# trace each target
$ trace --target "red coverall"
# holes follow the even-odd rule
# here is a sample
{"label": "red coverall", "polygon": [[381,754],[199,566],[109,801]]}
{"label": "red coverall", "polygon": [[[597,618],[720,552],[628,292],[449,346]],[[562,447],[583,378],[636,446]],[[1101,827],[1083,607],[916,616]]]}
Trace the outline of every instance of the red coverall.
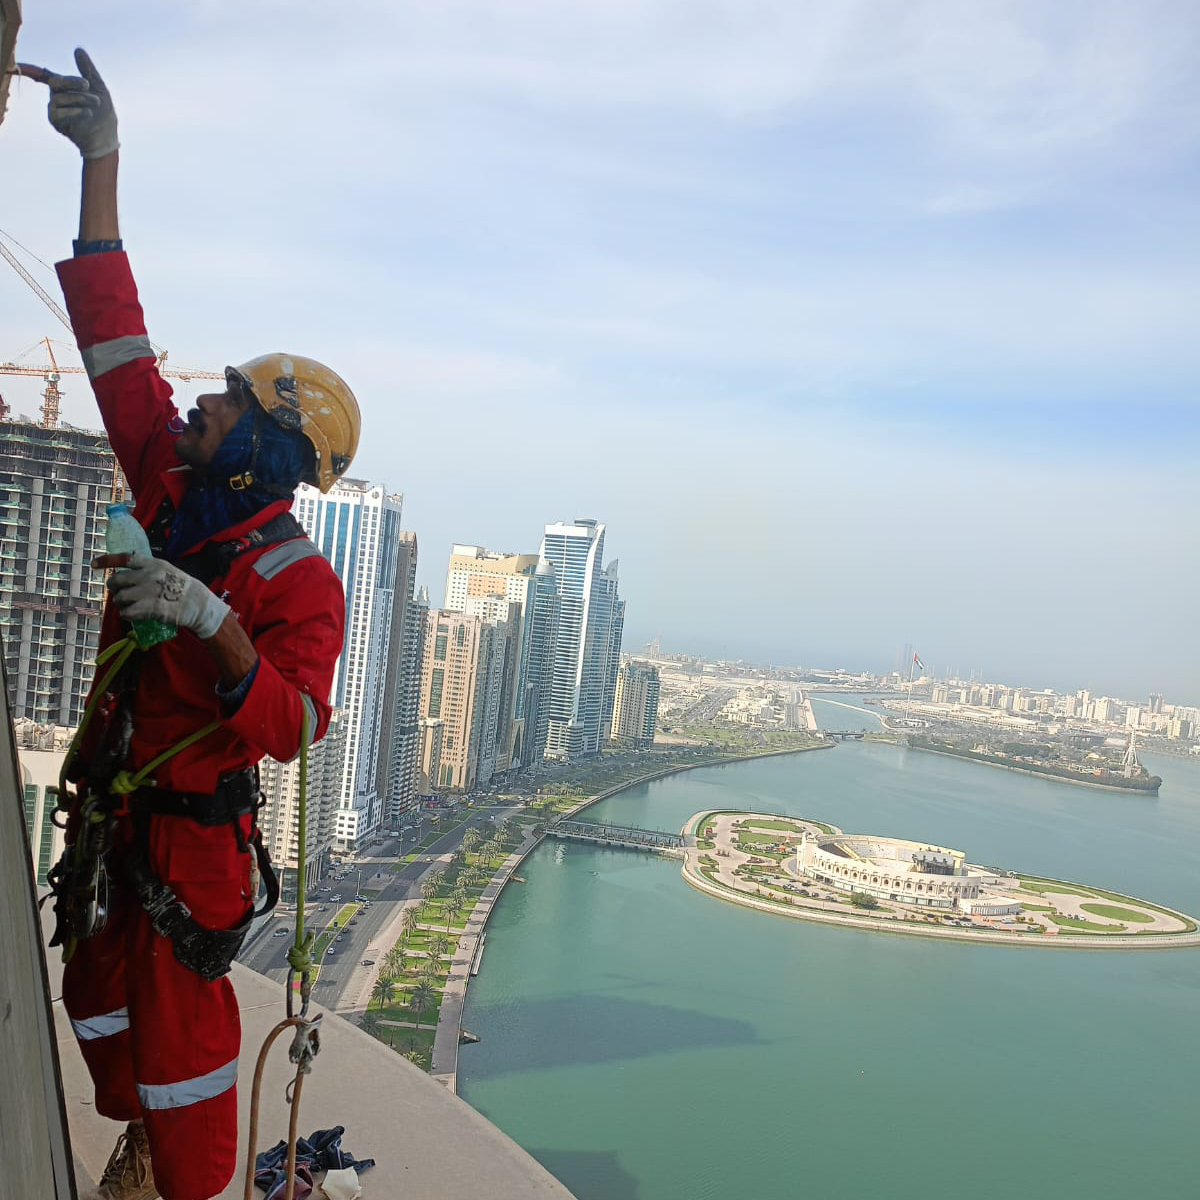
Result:
{"label": "red coverall", "polygon": [[[236,1084],[241,1021],[229,978],[210,983],[178,962],[168,940],[155,933],[134,892],[116,887],[106,928],[80,943],[64,974],[64,1002],[95,1086],[96,1110],[115,1121],[145,1120],[157,1186],[167,1200],[205,1200],[221,1192],[234,1174],[237,1152]],[[144,654],[133,712],[134,729],[128,766],[135,768],[215,719],[222,727],[166,762],[154,775],[157,788],[213,793],[219,778],[268,756],[291,760],[299,750],[303,706],[308,708],[313,741],[324,734],[331,713],[327,701],[343,640],[345,612],[343,586],[324,557],[305,539],[245,552],[210,586],[228,602],[260,655],[257,672],[240,706],[228,713],[215,692],[220,672],[204,644],[187,629]],[[118,251],[76,257],[57,266],[80,349],[114,450],[137,500],[135,515],[146,526],[167,494],[177,503],[189,484],[190,471],[175,454],[174,439],[183,426],[167,385],[158,373],[126,255]],[[153,815],[149,835],[149,864],[207,928],[230,928],[244,919],[248,910],[251,854],[239,850],[232,824],[205,826],[185,816]],[[212,535],[229,541],[290,508],[283,498],[246,521]],[[103,617],[101,648],[127,631],[110,603]],[[112,865],[118,878],[121,847],[132,835],[128,817],[118,819]],[[250,815],[241,818],[243,834],[250,832]]]}

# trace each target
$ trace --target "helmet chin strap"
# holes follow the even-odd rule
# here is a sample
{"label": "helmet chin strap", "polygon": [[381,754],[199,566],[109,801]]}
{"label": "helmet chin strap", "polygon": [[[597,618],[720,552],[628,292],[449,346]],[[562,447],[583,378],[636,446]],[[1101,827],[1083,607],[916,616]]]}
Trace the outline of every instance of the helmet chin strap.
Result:
{"label": "helmet chin strap", "polygon": [[261,422],[268,418],[259,405],[254,401],[254,415],[251,445],[251,457],[249,466],[246,470],[226,478],[225,482],[231,490],[242,491],[254,486],[273,495],[281,497],[293,497],[294,489],[258,479],[256,472],[261,445]]}

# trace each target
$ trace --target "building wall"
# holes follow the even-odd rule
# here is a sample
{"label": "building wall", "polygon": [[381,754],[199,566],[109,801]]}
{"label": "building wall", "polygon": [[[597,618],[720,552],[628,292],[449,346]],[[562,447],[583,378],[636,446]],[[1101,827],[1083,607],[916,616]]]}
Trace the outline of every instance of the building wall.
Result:
{"label": "building wall", "polygon": [[294,511],[299,522],[333,566],[345,588],[347,620],[343,647],[337,666],[330,701],[344,712],[345,730],[342,778],[333,834],[335,849],[354,853],[378,833],[382,823],[384,800],[376,786],[384,707],[382,699],[386,676],[401,539],[402,496],[388,493],[382,485],[344,478],[328,494],[303,484],[297,491]]}
{"label": "building wall", "polygon": [[601,727],[611,683],[615,689],[615,671],[612,666],[614,626],[624,615],[619,613],[615,566],[607,573],[603,570],[604,526],[589,519],[546,526],[540,556],[553,566],[560,600],[560,615],[551,688],[546,757],[568,759],[599,752],[605,730]]}
{"label": "building wall", "polygon": [[477,616],[440,609],[430,609],[427,615],[422,660],[421,717],[443,721],[439,770],[435,782],[437,787],[467,790],[475,787],[478,769],[481,721],[491,632],[484,620]]}
{"label": "building wall", "polygon": [[[51,820],[56,810],[55,795],[69,737],[51,738],[46,749],[19,744],[25,740],[18,732],[18,763],[23,795],[25,824],[29,839],[29,850],[36,881],[40,888],[46,884],[48,872],[61,856],[65,842],[65,831]],[[67,736],[72,731],[62,730]]]}
{"label": "building wall", "polygon": [[437,718],[422,718],[419,723],[419,733],[420,739],[417,776],[417,794],[425,795],[436,793],[441,772],[441,760],[444,729],[444,722]]}
{"label": "building wall", "polygon": [[[323,739],[311,748],[308,754],[306,800],[306,880],[311,887],[327,873],[340,796],[344,763],[345,719],[340,710],[335,710]],[[285,899],[294,901],[296,893],[296,873],[299,863],[299,757],[284,763],[268,757],[260,762],[260,778],[265,803],[259,818],[265,844],[280,877],[282,893]]]}
{"label": "building wall", "polygon": [[445,608],[467,612],[471,601],[498,596],[518,606],[509,648],[511,681],[507,684],[502,738],[498,748],[497,769],[502,771],[539,761],[544,753],[548,701],[555,637],[546,638],[548,625],[556,636],[559,605],[553,585],[553,571],[535,555],[500,553],[476,546],[454,545],[448,568]]}
{"label": "building wall", "polygon": [[41,723],[75,727],[80,721],[93,673],[104,593],[102,573],[92,570],[90,560],[103,550],[106,505],[112,500],[116,462],[105,435],[62,427],[49,430],[30,422],[4,421],[0,423],[0,612],[13,715]]}
{"label": "building wall", "polygon": [[639,748],[648,748],[653,743],[656,726],[660,691],[660,675],[657,667],[634,661],[621,666],[617,674],[610,739],[619,744]]}
{"label": "building wall", "polygon": [[416,535],[408,530],[399,533],[391,623],[388,639],[387,663],[380,695],[381,725],[375,787],[385,803],[385,815],[394,827],[403,814],[415,806],[417,758],[419,747],[418,715],[420,678],[420,650],[422,642],[424,608],[417,602],[416,589],[418,552]]}
{"label": "building wall", "polygon": [[[960,874],[950,876],[916,874],[906,870],[892,869],[874,862],[852,860],[822,848],[816,839],[804,837],[797,852],[800,872],[845,891],[860,891],[885,899],[895,897],[906,903],[939,907],[957,907],[961,900],[979,896],[980,877]],[[921,849],[918,843],[895,843]],[[843,842],[848,839],[838,836],[835,840]]]}

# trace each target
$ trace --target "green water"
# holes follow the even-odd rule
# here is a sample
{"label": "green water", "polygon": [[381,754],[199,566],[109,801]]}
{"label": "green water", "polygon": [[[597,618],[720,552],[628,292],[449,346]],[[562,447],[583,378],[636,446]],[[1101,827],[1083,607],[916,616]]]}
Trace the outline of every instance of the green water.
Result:
{"label": "green water", "polygon": [[[1200,998],[1200,951],[1076,952],[968,945],[846,930],[760,914],[709,898],[684,884],[674,861],[547,842],[524,865],[525,884],[508,887],[490,923],[482,971],[470,990],[464,1024],[484,1040],[461,1051],[460,1094],[546,1164],[582,1200],[674,1200],[759,1195],[901,1200],[960,1190],[975,1200],[1172,1198],[1196,1195],[1194,1128],[1200,1112],[1200,1054],[1194,1021]],[[827,819],[850,831],[913,837],[964,848],[972,859],[1094,883],[1200,913],[1200,762],[1161,757],[1147,764],[1166,780],[1158,799],[1107,794],[879,744],[853,743],[829,750],[689,772],[634,789],[591,809],[588,815],[671,829],[704,807],[748,807]],[[817,710],[832,727],[872,723],[843,709]]]}

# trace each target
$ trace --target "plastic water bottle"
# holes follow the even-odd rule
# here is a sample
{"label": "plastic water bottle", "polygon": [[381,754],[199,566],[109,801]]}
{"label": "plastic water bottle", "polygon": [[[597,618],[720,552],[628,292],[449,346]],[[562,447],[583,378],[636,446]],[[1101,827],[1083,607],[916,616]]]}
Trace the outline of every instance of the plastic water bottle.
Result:
{"label": "plastic water bottle", "polygon": [[[120,502],[107,505],[106,551],[111,554],[124,553],[139,553],[149,557],[151,550],[146,532],[133,515],[126,503]],[[143,618],[131,622],[134,636],[138,644],[144,649],[174,637],[178,631],[175,625],[152,618]]]}

